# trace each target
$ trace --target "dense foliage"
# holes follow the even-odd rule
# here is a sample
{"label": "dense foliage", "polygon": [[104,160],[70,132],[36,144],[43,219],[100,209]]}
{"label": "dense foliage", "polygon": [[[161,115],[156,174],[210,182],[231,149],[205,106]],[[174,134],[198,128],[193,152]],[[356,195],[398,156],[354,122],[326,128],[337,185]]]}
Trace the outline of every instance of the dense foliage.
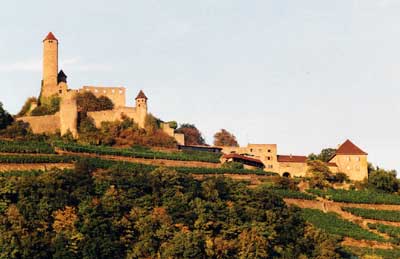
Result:
{"label": "dense foliage", "polygon": [[25,116],[26,116],[31,109],[32,103],[38,103],[38,101],[36,97],[31,97],[27,99],[24,104],[20,111],[17,115],[18,117]]}
{"label": "dense foliage", "polygon": [[166,152],[156,151],[146,148],[135,147],[127,149],[115,148],[103,146],[81,145],[74,143],[56,143],[56,146],[66,151],[82,153],[92,153],[102,155],[109,155],[131,157],[137,158],[154,159],[178,160],[183,161],[199,161],[215,163],[219,163],[220,154],[213,153],[209,152]]}
{"label": "dense foliage", "polygon": [[368,182],[368,187],[375,190],[380,191],[391,193],[396,192],[399,190],[399,182],[397,178],[396,177],[397,174],[395,170],[389,171],[387,171],[383,169],[377,168],[379,169],[372,168],[369,173]]}
{"label": "dense foliage", "polygon": [[143,146],[172,148],[176,147],[176,142],[174,138],[163,132],[159,125],[159,120],[150,114],[146,118],[145,129],[139,128],[137,124],[131,119],[125,116],[122,121],[103,122],[98,130],[91,118],[82,116],[78,129],[80,134],[79,140],[78,141],[83,144],[117,146],[123,146],[123,147],[136,145]]}
{"label": "dense foliage", "polygon": [[115,107],[114,106],[113,102],[107,97],[103,96],[97,97],[91,92],[87,91],[82,93],[77,94],[76,100],[77,102],[78,110],[82,113],[84,114],[88,112],[107,110],[111,110]]}
{"label": "dense foliage", "polygon": [[4,177],[0,175],[0,197],[5,203],[4,209],[0,214],[0,258],[178,258],[331,258],[340,258],[336,241],[325,234],[307,226],[297,208],[288,208],[280,198],[274,195],[267,188],[249,189],[240,183],[220,177],[207,178],[201,181],[175,171],[161,168],[148,172],[135,169],[122,169],[118,167],[99,171],[84,161],[77,164],[75,170],[69,171],[54,170],[36,175]]}
{"label": "dense foliage", "polygon": [[13,121],[13,117],[3,108],[3,104],[0,102],[0,130],[4,129],[10,125]]}
{"label": "dense foliage", "polygon": [[191,124],[183,124],[177,129],[177,131],[175,132],[184,134],[185,138],[185,145],[205,145],[206,143],[204,138],[201,133],[196,127],[195,125]]}
{"label": "dense foliage", "polygon": [[42,98],[40,104],[36,108],[32,110],[30,115],[35,116],[52,115],[54,114],[60,110],[60,106],[61,98],[58,96],[51,96],[53,97],[46,98]]}
{"label": "dense foliage", "polygon": [[343,237],[351,237],[358,240],[365,240],[386,241],[383,237],[364,229],[354,223],[345,220],[340,218],[337,214],[331,212],[325,213],[319,210],[311,209],[303,209],[303,215],[305,219],[316,227],[322,229],[331,234],[336,235]]}
{"label": "dense foliage", "polygon": [[367,209],[355,208],[347,207],[343,207],[342,209],[355,215],[363,218],[379,220],[390,221],[396,222],[400,222],[400,211],[382,210]]}
{"label": "dense foliage", "polygon": [[330,148],[325,148],[324,150],[323,148],[319,154],[315,154],[313,153],[308,156],[309,160],[319,160],[323,162],[329,162],[335,154],[336,153],[336,149]]}
{"label": "dense foliage", "polygon": [[379,204],[400,204],[400,195],[395,194],[391,194],[366,190],[362,190],[358,191],[354,190],[339,190],[329,189],[325,191],[316,189],[307,190],[316,195],[335,201],[339,202],[356,203]]}
{"label": "dense foliage", "polygon": [[215,133],[214,138],[214,145],[217,146],[223,146],[238,147],[239,145],[237,141],[235,136],[231,133],[224,129],[221,129],[219,132]]}
{"label": "dense foliage", "polygon": [[0,152],[7,153],[38,153],[51,154],[55,153],[54,148],[49,144],[45,142],[41,141],[14,141],[0,140]]}
{"label": "dense foliage", "polygon": [[[350,253],[360,257],[360,258],[365,259],[391,259],[400,258],[400,249],[385,249],[369,248],[353,247],[350,247],[346,248]],[[380,256],[378,257],[371,257],[373,256]]]}

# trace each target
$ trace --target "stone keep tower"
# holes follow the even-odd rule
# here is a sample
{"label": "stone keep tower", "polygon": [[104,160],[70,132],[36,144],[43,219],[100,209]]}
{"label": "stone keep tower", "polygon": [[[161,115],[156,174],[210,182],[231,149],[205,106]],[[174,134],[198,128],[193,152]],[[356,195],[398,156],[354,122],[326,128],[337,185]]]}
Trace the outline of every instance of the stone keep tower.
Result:
{"label": "stone keep tower", "polygon": [[57,80],[58,72],[58,41],[51,31],[43,41],[43,75],[41,91],[41,98],[47,98],[52,96],[58,94],[58,90],[57,86],[58,82]]}
{"label": "stone keep tower", "polygon": [[144,128],[145,126],[146,117],[148,112],[147,101],[148,99],[142,90],[141,89],[137,97],[136,98],[136,112],[138,117],[138,121],[137,122],[139,126],[139,127]]}

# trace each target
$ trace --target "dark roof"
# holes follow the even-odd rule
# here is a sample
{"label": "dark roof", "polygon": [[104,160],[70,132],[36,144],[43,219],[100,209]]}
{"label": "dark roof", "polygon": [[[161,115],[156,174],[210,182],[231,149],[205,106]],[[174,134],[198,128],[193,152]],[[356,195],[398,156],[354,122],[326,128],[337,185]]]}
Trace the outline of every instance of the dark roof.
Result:
{"label": "dark roof", "polygon": [[57,39],[52,32],[49,32],[45,39],[42,41],[50,40],[54,40],[59,41]]}
{"label": "dark roof", "polygon": [[58,83],[63,82],[67,83],[67,77],[63,71],[64,70],[60,70],[57,77]]}
{"label": "dark roof", "polygon": [[306,163],[308,158],[305,156],[301,156],[283,155],[279,155],[277,156],[278,162],[301,163]]}
{"label": "dark roof", "polygon": [[140,90],[140,91],[136,98],[134,99],[146,99],[147,100],[148,99],[142,90]]}
{"label": "dark roof", "polygon": [[325,164],[329,167],[337,167],[337,164],[335,163],[329,162]]}
{"label": "dark roof", "polygon": [[347,140],[337,149],[336,154],[337,155],[367,155],[367,153],[362,150],[354,144],[349,140]]}
{"label": "dark roof", "polygon": [[222,157],[226,159],[235,158],[245,160],[261,164],[263,165],[263,162],[257,159],[241,155],[233,153],[231,154],[227,154]]}

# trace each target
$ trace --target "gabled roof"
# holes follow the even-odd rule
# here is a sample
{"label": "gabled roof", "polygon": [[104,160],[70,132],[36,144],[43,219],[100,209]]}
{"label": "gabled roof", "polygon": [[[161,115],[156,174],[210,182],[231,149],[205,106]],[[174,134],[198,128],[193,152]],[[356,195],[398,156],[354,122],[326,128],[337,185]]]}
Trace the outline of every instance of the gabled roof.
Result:
{"label": "gabled roof", "polygon": [[346,140],[337,150],[335,155],[367,155],[367,153],[362,150],[349,140]]}
{"label": "gabled roof", "polygon": [[307,159],[309,159],[305,156],[301,156],[285,155],[278,155],[277,158],[278,162],[282,162],[297,163],[307,163]]}
{"label": "gabled roof", "polygon": [[141,89],[140,91],[136,98],[134,99],[147,99],[145,100],[149,99],[147,97]]}
{"label": "gabled roof", "polygon": [[58,83],[63,82],[67,83],[67,77],[63,71],[64,70],[60,70],[57,77]]}
{"label": "gabled roof", "polygon": [[49,32],[45,39],[42,41],[50,40],[54,40],[59,41],[57,39],[52,32]]}
{"label": "gabled roof", "polygon": [[257,163],[264,165],[262,161],[258,159],[253,158],[241,155],[233,153],[231,154],[227,154],[222,157],[226,159],[232,159],[230,158],[234,159],[234,158],[238,159],[245,160]]}

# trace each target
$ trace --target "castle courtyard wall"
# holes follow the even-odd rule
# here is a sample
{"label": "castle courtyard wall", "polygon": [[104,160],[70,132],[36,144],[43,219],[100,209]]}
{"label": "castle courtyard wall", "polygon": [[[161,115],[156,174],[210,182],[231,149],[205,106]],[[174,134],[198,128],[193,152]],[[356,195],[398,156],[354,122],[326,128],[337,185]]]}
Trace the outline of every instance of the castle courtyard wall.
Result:
{"label": "castle courtyard wall", "polygon": [[61,114],[57,113],[53,115],[37,116],[29,116],[17,118],[17,121],[22,121],[30,124],[31,130],[32,128],[33,133],[38,134],[48,133],[53,134],[59,131],[61,126],[60,119],[60,115]]}
{"label": "castle courtyard wall", "polygon": [[126,89],[123,87],[111,87],[91,86],[83,86],[83,88],[79,90],[79,92],[83,92],[88,91],[92,93],[97,97],[103,96],[107,97],[113,102],[115,107],[125,107],[126,105]]}
{"label": "castle courtyard wall", "polygon": [[88,116],[92,118],[94,122],[96,127],[98,128],[100,127],[102,122],[107,122],[111,121],[122,120],[122,119],[124,115],[132,119],[136,122],[138,122],[138,117],[136,111],[136,109],[132,107],[121,107],[111,110],[99,111],[91,112],[87,112]]}

